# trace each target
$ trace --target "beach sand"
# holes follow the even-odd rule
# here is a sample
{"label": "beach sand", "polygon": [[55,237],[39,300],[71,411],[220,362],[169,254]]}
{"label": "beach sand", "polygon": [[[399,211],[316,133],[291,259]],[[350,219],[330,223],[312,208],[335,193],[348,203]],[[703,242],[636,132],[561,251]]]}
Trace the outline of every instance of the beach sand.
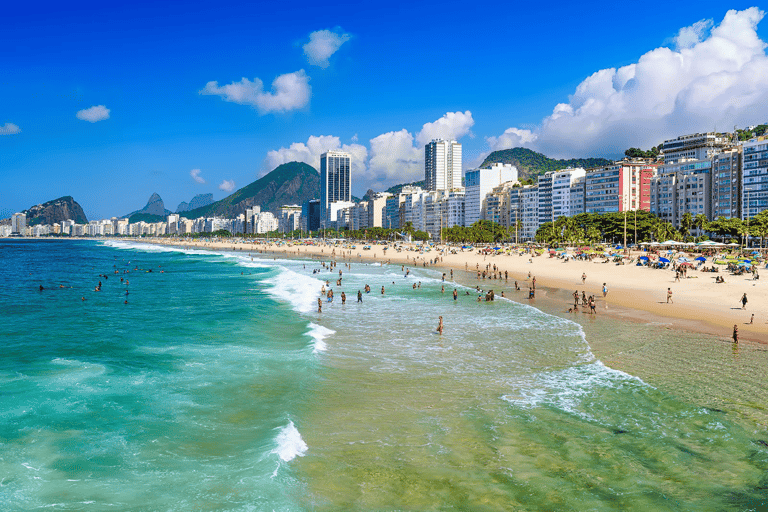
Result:
{"label": "beach sand", "polygon": [[[688,270],[688,277],[676,283],[674,271],[608,263],[602,259],[591,261],[565,260],[549,257],[511,254],[483,255],[471,250],[447,255],[430,267],[469,271],[484,270],[486,265],[496,265],[501,272],[508,271],[510,287],[517,280],[521,289],[527,290],[530,284],[528,273],[535,277],[537,290],[567,290],[569,295],[563,298],[562,308],[565,313],[572,302],[570,295],[576,290],[597,297],[598,313],[606,313],[643,322],[652,321],[671,322],[675,329],[709,334],[731,340],[734,325],[738,326],[741,341],[768,343],[768,286],[761,280],[752,280],[751,275],[733,276],[726,272],[713,273]],[[166,239],[155,239],[154,243],[160,243],[221,250],[258,251],[295,257],[344,259],[348,261],[374,261],[400,265],[420,266],[440,256],[436,250],[422,254],[412,251],[382,250],[387,246],[375,245],[369,250],[363,250],[361,243],[353,250],[330,247],[271,243],[246,243],[187,241],[172,242]],[[503,281],[483,279],[478,284],[485,289],[496,287],[501,289]],[[745,292],[748,297],[747,307],[743,310],[739,301]],[[667,303],[667,287],[673,291],[673,303]],[[724,276],[726,283],[715,283],[715,276]],[[603,299],[602,284],[607,283],[608,295]],[[752,313],[756,315],[753,324],[749,324]],[[581,274],[588,276],[582,285]]]}

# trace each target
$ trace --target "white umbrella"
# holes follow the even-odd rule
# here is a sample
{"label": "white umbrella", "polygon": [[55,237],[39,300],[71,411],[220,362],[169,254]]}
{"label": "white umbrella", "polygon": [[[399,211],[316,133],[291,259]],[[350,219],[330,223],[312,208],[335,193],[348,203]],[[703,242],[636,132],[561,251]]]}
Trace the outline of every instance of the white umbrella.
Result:
{"label": "white umbrella", "polygon": [[668,240],[664,242],[660,245],[670,246],[675,245],[680,245],[680,243],[676,241],[672,240]]}

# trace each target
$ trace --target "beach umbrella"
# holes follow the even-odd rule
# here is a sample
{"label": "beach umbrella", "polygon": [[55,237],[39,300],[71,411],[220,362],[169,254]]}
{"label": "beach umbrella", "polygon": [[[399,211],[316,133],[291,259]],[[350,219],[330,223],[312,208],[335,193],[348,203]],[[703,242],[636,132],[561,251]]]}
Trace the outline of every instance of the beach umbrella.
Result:
{"label": "beach umbrella", "polygon": [[660,244],[663,245],[670,246],[675,245],[680,245],[680,243],[676,241],[672,240],[668,240]]}
{"label": "beach umbrella", "polygon": [[695,261],[699,261],[706,262],[706,258],[701,256],[700,256],[696,258],[695,257]]}
{"label": "beach umbrella", "polygon": [[650,259],[646,256],[642,256],[638,259],[643,260],[648,260]]}
{"label": "beach umbrella", "polygon": [[669,259],[662,257],[661,258],[660,256],[659,261],[665,263],[669,263],[670,261]]}
{"label": "beach umbrella", "polygon": [[680,267],[692,267],[693,265],[689,262],[685,262],[681,264]]}
{"label": "beach umbrella", "polygon": [[682,262],[680,263],[686,262],[690,262],[690,260],[688,258],[684,257],[680,257],[679,259],[678,257],[678,262]]}

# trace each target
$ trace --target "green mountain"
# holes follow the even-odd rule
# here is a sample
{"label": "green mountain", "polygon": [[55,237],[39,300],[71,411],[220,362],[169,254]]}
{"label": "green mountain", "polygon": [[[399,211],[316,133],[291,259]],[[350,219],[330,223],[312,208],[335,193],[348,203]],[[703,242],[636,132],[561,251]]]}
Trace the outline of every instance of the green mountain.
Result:
{"label": "green mountain", "polygon": [[320,190],[320,177],[318,171],[311,166],[300,162],[290,162],[279,166],[265,176],[238,190],[229,196],[212,204],[180,213],[182,217],[192,219],[203,217],[219,216],[233,218],[253,206],[260,206],[263,211],[269,211],[277,215],[281,206],[287,204],[295,204],[300,205],[307,200],[319,198]]}
{"label": "green mountain", "polygon": [[540,153],[525,148],[518,147],[510,149],[495,151],[488,155],[480,167],[486,167],[496,163],[502,163],[511,164],[517,167],[520,180],[534,178],[549,171],[554,171],[571,167],[577,167],[588,168],[601,166],[611,164],[613,161],[602,158],[594,158],[574,159],[564,160],[552,159]]}
{"label": "green mountain", "polygon": [[424,188],[425,184],[424,180],[415,182],[396,185],[389,188],[385,191],[395,195],[399,194],[404,187],[409,186]]}
{"label": "green mountain", "polygon": [[67,220],[73,220],[79,224],[87,224],[88,221],[82,207],[70,196],[66,196],[31,207],[21,213],[26,213],[27,221],[27,225],[47,224],[51,225]]}

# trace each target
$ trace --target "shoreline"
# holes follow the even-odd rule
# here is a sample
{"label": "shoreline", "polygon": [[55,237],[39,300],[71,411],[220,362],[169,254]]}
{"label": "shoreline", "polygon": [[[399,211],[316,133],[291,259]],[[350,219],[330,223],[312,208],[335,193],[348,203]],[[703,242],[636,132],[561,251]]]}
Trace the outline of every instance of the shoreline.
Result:
{"label": "shoreline", "polygon": [[[671,323],[673,328],[731,340],[734,323],[738,326],[741,341],[768,344],[768,291],[757,281],[727,274],[690,271],[688,278],[676,283],[672,271],[593,261],[566,261],[545,256],[490,255],[484,256],[474,251],[443,255],[441,260],[426,267],[468,272],[467,278],[484,288],[514,289],[514,281],[518,280],[521,291],[529,287],[528,272],[536,279],[536,288],[555,295],[561,292],[571,294],[573,290],[595,296],[598,315],[607,314],[613,318],[643,322]],[[425,263],[439,256],[437,251],[425,254],[410,251],[380,250],[387,246],[376,245],[369,251],[334,248],[329,246],[279,245],[275,243],[172,241],[164,239],[130,239],[130,241],[199,249],[248,251],[294,258],[322,258],[363,262],[374,262],[423,267]],[[509,273],[509,281],[489,279],[473,280],[470,276],[478,266],[482,270],[489,264]],[[744,292],[749,294],[748,309],[742,310],[738,300]],[[569,297],[557,298],[562,301],[562,314],[566,315],[571,301]],[[666,304],[666,287],[673,289],[673,303]],[[723,285],[710,282],[716,276],[727,277]],[[604,299],[601,292],[604,281],[608,286],[608,294]],[[580,283],[582,272],[588,276],[585,284]],[[756,318],[753,324],[748,323],[753,312]],[[519,301],[525,303],[526,298],[520,297]],[[529,303],[535,306],[537,298]]]}

